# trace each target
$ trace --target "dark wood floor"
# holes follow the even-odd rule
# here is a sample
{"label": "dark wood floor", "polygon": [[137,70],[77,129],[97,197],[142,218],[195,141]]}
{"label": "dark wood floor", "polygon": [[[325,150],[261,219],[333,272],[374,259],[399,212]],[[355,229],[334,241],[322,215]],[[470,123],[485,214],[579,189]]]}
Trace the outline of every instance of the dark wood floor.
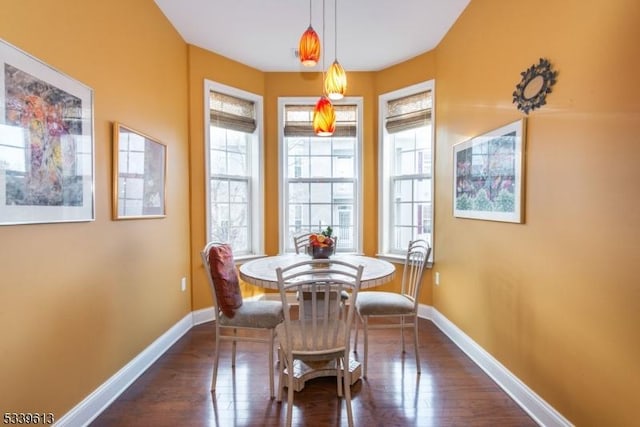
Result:
{"label": "dark wood floor", "polygon": [[[537,425],[528,415],[430,321],[419,319],[422,374],[417,376],[410,330],[406,332],[407,353],[401,354],[398,329],[370,331],[370,338],[368,378],[358,381],[352,388],[352,404],[356,426],[515,426],[520,427]],[[195,327],[184,336],[93,422],[90,426],[282,426],[286,416],[286,391],[283,404],[270,400],[266,357],[267,345],[256,343],[238,343],[237,368],[231,370],[229,342],[223,344],[215,398],[210,391],[215,328],[211,322]],[[294,396],[293,426],[347,426],[344,400],[337,398],[335,378],[317,378],[308,382],[303,390]]]}

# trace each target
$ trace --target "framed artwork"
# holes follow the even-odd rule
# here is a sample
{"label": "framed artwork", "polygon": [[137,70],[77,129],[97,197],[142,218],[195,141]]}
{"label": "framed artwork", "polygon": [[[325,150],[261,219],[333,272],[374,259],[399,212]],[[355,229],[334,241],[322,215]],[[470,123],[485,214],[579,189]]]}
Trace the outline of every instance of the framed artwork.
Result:
{"label": "framed artwork", "polygon": [[0,225],[85,221],[95,220],[94,205],[93,90],[0,39]]}
{"label": "framed artwork", "polygon": [[113,147],[113,219],[122,219],[162,218],[166,216],[165,205],[167,149],[165,145],[150,137],[116,122],[113,129],[114,140]]}
{"label": "framed artwork", "polygon": [[453,146],[454,166],[453,210],[455,217],[520,223],[524,221],[523,193],[524,189],[524,158],[526,122],[523,118],[509,124]]}

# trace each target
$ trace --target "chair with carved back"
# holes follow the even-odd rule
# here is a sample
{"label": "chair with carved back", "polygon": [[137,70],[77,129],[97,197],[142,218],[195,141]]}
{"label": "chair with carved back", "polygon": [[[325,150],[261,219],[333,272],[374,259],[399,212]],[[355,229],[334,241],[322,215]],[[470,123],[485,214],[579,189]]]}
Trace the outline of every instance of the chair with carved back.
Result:
{"label": "chair with carved back", "polygon": [[[296,363],[321,363],[335,361],[338,396],[342,396],[344,390],[349,427],[353,425],[353,415],[351,405],[351,376],[349,368],[350,336],[355,315],[355,306],[351,304],[348,311],[342,309],[343,305],[339,300],[339,296],[344,290],[351,294],[352,301],[357,301],[363,267],[332,259],[313,260],[309,259],[284,268],[278,267],[276,272],[281,300],[284,308],[284,322],[276,327],[276,331],[279,348],[280,365],[278,395],[278,401],[282,401],[285,370],[287,377],[287,412],[286,425],[291,426],[294,391],[294,367]],[[291,301],[287,298],[288,293],[305,294],[305,300],[298,305],[298,315],[293,317],[290,309]]]}

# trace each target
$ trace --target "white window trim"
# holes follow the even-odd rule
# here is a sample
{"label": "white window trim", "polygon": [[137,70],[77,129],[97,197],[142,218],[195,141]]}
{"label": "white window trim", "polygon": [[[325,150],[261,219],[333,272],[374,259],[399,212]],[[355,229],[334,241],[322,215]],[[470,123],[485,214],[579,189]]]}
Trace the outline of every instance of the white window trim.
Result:
{"label": "white window trim", "polygon": [[[381,94],[378,99],[378,165],[379,189],[380,193],[378,210],[378,256],[392,262],[403,263],[406,256],[390,252],[391,209],[389,175],[393,158],[389,150],[384,143],[387,133],[385,125],[386,106],[388,101],[426,91],[431,91],[432,100],[431,123],[431,151],[433,157],[431,163],[431,195],[432,241],[434,236],[435,175],[434,171],[435,161],[435,81],[430,80],[397,90]],[[431,260],[435,259],[434,254],[433,242],[429,242],[432,247]]]}
{"label": "white window trim", "polygon": [[[284,125],[284,118],[283,114],[285,105],[315,105],[318,99],[311,97],[278,97],[278,170],[279,202],[280,209],[279,220],[279,254],[285,253],[286,243],[284,239],[288,234],[286,231],[286,217],[287,213],[286,200],[286,189],[284,185]],[[363,246],[363,171],[362,167],[363,151],[363,97],[346,97],[339,101],[334,101],[334,105],[345,104],[353,104],[357,105],[358,117],[358,121],[356,141],[356,169],[357,182],[355,195],[357,206],[355,214],[358,220],[358,238],[356,244],[356,253],[361,254]]]}
{"label": "white window trim", "polygon": [[252,149],[250,160],[251,171],[258,171],[251,175],[251,190],[250,194],[251,220],[250,254],[234,257],[237,260],[245,260],[257,257],[264,256],[264,148],[263,121],[263,97],[259,95],[219,83],[205,79],[204,84],[204,134],[205,168],[204,172],[205,186],[206,238],[208,242],[211,231],[210,226],[210,178],[209,174],[210,154],[209,146],[211,121],[210,117],[209,94],[214,91],[249,100],[255,102],[256,122],[256,132],[258,143]]}

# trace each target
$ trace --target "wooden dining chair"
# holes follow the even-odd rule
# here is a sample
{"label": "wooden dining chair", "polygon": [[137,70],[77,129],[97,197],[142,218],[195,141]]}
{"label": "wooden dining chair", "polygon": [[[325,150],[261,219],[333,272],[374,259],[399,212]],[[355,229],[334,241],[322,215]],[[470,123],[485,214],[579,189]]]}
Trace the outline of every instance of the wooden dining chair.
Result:
{"label": "wooden dining chair", "polygon": [[[202,261],[206,271],[214,304],[215,322],[215,340],[214,363],[211,386],[211,391],[215,391],[220,352],[221,341],[232,341],[232,367],[235,367],[236,355],[236,345],[237,341],[260,342],[269,342],[268,362],[269,366],[270,397],[274,399],[274,359],[275,327],[284,320],[281,302],[261,300],[253,301],[244,301],[241,294],[238,277],[231,246],[226,244],[212,242],[207,244],[201,252]],[[268,339],[254,334],[237,334],[238,330],[254,331],[259,330],[268,332]],[[231,335],[225,334],[231,331]]]}
{"label": "wooden dining chair", "polygon": [[[284,268],[280,267],[276,268],[276,272],[281,300],[284,307],[284,322],[276,327],[276,333],[279,346],[280,367],[278,393],[277,401],[282,401],[285,370],[287,377],[287,412],[286,425],[291,427],[294,390],[294,363],[314,363],[335,361],[338,397],[343,395],[343,388],[347,409],[348,425],[353,427],[353,415],[351,405],[351,375],[349,367],[350,337],[355,310],[352,303],[345,317],[338,296],[345,290],[351,294],[352,301],[357,301],[363,271],[363,267],[332,259],[314,260],[310,259]],[[290,301],[286,295],[291,292],[305,295],[305,302],[298,304],[298,318],[291,318]]]}
{"label": "wooden dining chair", "polygon": [[[369,329],[401,328],[402,353],[405,353],[404,334],[404,328],[413,327],[414,339],[414,345],[417,373],[421,373],[419,357],[417,312],[418,314],[418,299],[422,283],[424,268],[429,258],[431,248],[427,241],[420,239],[410,242],[405,259],[404,268],[400,293],[380,291],[373,291],[361,292],[355,304],[359,319],[364,331],[364,346],[363,377],[367,376]],[[399,323],[370,324],[368,318],[399,318]],[[357,352],[358,338],[358,328],[356,328],[354,348],[354,352]]]}

